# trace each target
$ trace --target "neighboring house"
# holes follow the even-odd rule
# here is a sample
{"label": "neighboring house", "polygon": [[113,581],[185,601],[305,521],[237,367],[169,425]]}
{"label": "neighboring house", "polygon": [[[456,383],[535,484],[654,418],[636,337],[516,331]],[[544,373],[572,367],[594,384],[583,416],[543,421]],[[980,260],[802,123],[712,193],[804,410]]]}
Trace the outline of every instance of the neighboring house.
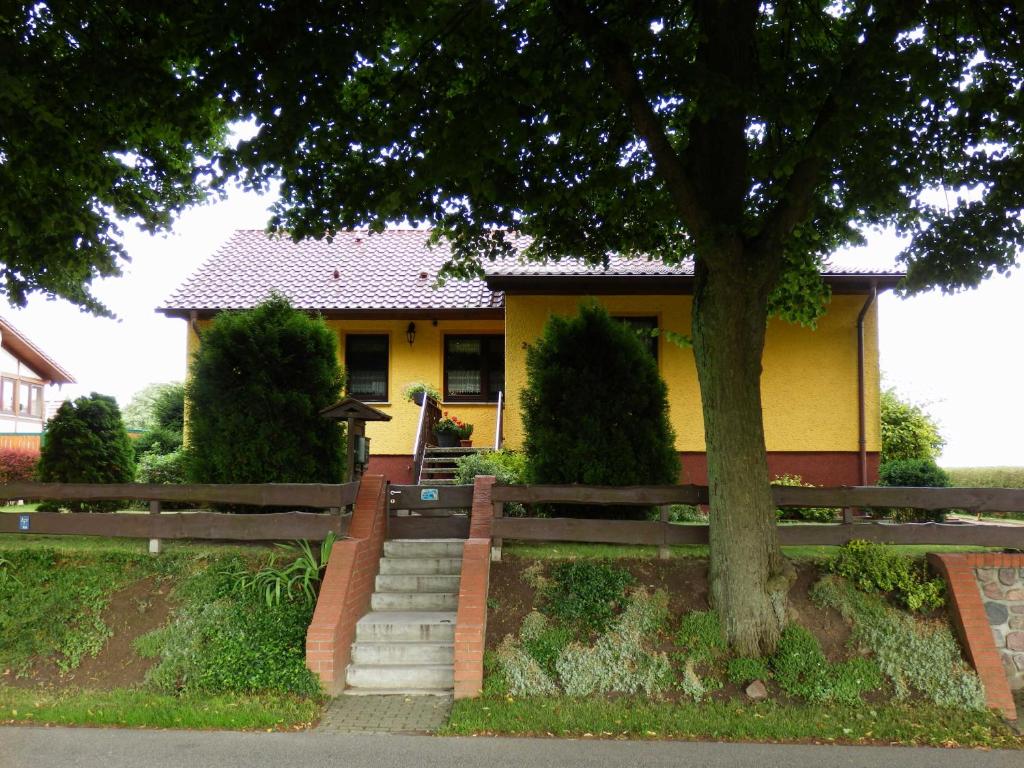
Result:
{"label": "neighboring house", "polygon": [[[348,393],[393,416],[391,421],[366,425],[372,448],[370,471],[382,472],[393,482],[409,482],[419,409],[401,397],[405,385],[417,380],[435,385],[443,394],[442,408],[475,425],[474,445],[488,447],[495,443],[498,392],[504,393],[504,446],[519,449],[524,439],[519,407],[526,380],[526,346],[538,338],[550,314],[574,314],[581,301],[592,296],[627,323],[690,334],[693,278],[691,265],[668,267],[659,262],[612,258],[607,270],[588,268],[572,260],[548,264],[497,262],[487,266],[486,278],[433,284],[449,253],[444,245],[429,247],[427,230],[406,228],[371,234],[360,231],[339,234],[332,243],[309,240],[297,243],[253,230],[237,231],[158,311],[187,320],[189,355],[195,350],[202,327],[219,311],[254,307],[274,290],[288,297],[297,308],[321,313],[339,337],[338,351],[348,377]],[[828,270],[823,274],[834,295],[815,331],[776,319],[769,323],[761,381],[770,470],[776,474],[793,473],[817,484],[853,484],[876,481],[880,443],[877,309],[872,294],[895,286],[900,273]],[[668,342],[662,334],[650,344],[669,390],[671,417],[682,462],[681,482],[707,481],[700,397],[692,351]],[[579,382],[579,397],[587,397],[586,382]],[[858,354],[858,337],[863,335],[863,356]],[[598,410],[615,404],[593,403]]]}
{"label": "neighboring house", "polygon": [[0,447],[22,447],[39,449],[39,436],[48,417],[46,397],[46,386],[75,383],[74,378],[64,369],[5,319],[0,318]]}

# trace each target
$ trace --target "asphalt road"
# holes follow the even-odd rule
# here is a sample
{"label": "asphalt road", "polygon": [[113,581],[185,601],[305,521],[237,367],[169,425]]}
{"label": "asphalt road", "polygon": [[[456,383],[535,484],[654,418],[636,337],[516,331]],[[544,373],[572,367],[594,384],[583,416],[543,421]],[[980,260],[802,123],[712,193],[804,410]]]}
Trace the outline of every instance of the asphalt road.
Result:
{"label": "asphalt road", "polygon": [[779,745],[490,738],[438,738],[426,736],[344,735],[325,733],[246,733],[125,730],[74,728],[0,727],[0,768],[277,768],[364,768],[390,766],[405,768],[496,768],[500,766],[615,768],[670,766],[692,768],[832,768],[946,768],[1023,768],[1023,752],[909,748]]}

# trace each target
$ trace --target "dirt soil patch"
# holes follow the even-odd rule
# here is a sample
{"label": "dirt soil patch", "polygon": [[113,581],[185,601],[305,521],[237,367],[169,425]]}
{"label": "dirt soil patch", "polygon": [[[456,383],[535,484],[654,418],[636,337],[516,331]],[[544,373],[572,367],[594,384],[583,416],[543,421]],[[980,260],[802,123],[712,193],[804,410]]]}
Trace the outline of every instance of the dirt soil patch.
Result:
{"label": "dirt soil patch", "polygon": [[114,593],[101,618],[113,633],[98,655],[85,657],[78,668],[62,675],[54,659],[39,659],[34,663],[30,675],[17,679],[5,671],[0,674],[0,682],[21,687],[43,687],[52,688],[69,687],[108,690],[133,686],[142,682],[146,673],[157,660],[141,658],[134,650],[134,641],[139,637],[165,624],[168,620],[171,608],[168,598],[172,585],[150,576]]}

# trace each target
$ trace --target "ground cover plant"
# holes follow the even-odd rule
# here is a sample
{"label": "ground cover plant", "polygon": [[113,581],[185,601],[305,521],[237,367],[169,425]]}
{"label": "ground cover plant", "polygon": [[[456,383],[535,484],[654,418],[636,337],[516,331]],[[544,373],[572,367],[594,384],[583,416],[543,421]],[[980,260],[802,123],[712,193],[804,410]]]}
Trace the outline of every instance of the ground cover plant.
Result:
{"label": "ground cover plant", "polygon": [[[483,698],[457,702],[447,732],[649,738],[655,737],[882,742],[1021,747],[1022,743],[984,705],[978,678],[964,663],[944,617],[915,616],[907,596],[928,583],[914,559],[894,548],[854,543],[821,561],[797,561],[798,580],[790,596],[791,614],[775,653],[765,658],[739,656],[729,649],[718,615],[707,604],[706,560],[696,557],[668,560],[534,559],[511,557],[492,566]],[[887,566],[896,573],[884,578]]]}
{"label": "ground cover plant", "polygon": [[937,609],[945,605],[945,583],[941,578],[929,576],[924,559],[915,559],[900,553],[895,547],[861,540],[854,540],[841,547],[836,556],[828,561],[828,569],[843,577],[861,591],[890,594],[911,611],[928,611]]}
{"label": "ground cover plant", "polygon": [[[313,607],[300,583],[269,604],[262,591],[245,587],[243,581],[271,563],[271,551],[261,548],[175,545],[154,559],[136,542],[93,542],[81,547],[68,536],[61,546],[16,546],[8,540],[0,542],[0,716],[0,720],[163,727],[289,728],[316,721],[323,700],[318,681],[304,666],[304,639]],[[302,547],[296,560],[307,556]]]}

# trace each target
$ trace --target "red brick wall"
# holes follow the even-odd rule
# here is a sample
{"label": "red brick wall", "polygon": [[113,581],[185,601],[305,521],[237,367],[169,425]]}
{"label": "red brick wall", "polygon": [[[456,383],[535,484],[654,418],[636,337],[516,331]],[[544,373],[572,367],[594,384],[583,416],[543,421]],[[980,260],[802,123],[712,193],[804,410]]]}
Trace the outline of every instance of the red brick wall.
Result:
{"label": "red brick wall", "polygon": [[975,568],[1024,568],[1024,555],[1016,555],[993,553],[959,554],[933,554],[928,555],[929,561],[947,581],[952,618],[971,664],[977,671],[983,685],[988,706],[999,710],[1008,719],[1017,720],[1017,712],[1000,655],[993,639],[991,627],[981,599]]}
{"label": "red brick wall", "polygon": [[306,638],[306,662],[309,669],[318,675],[326,691],[332,695],[343,689],[357,622],[368,610],[386,534],[386,483],[381,475],[365,475],[361,481],[347,537],[335,543],[321,587],[316,607]]}
{"label": "red brick wall", "polygon": [[483,658],[486,629],[487,608],[486,603],[489,583],[492,507],[491,490],[496,478],[480,476],[475,479],[470,535],[464,546],[455,634],[454,659],[454,694],[456,699],[471,698],[479,696],[483,685]]}
{"label": "red brick wall", "polygon": [[[772,477],[785,474],[798,475],[807,483],[820,486],[860,485],[860,458],[858,452],[769,452],[767,456],[769,471]],[[681,452],[680,457],[681,467],[679,483],[707,485],[707,458],[704,452]],[[879,454],[868,452],[868,479],[870,485],[878,482]]]}
{"label": "red brick wall", "polygon": [[[769,471],[773,475],[792,474],[801,476],[805,482],[822,486],[856,485],[860,484],[859,454],[855,452],[768,452]],[[390,482],[397,484],[414,484],[412,455],[371,455],[368,472],[382,475]],[[706,454],[702,452],[684,452],[680,454],[681,468],[679,483],[707,484],[707,465]],[[878,453],[868,453],[869,484],[877,482],[879,459]]]}

